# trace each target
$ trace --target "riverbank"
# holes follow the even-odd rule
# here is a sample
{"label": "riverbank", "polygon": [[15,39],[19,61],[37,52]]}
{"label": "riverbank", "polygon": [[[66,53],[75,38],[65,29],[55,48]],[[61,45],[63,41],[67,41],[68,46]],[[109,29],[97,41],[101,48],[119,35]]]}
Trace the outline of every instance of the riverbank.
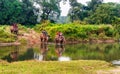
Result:
{"label": "riverbank", "polygon": [[[116,68],[112,66],[113,65],[109,63],[104,61],[92,60],[87,60],[71,61],[66,61],[62,62],[58,61],[38,61],[32,60],[30,61],[22,61],[10,63],[4,61],[0,61],[0,73],[3,74],[20,74],[18,73],[27,74],[74,74],[72,73],[77,74],[105,74],[105,72],[109,72],[109,73],[106,74],[109,74],[111,72],[108,71],[112,70],[116,70],[114,69],[118,70]],[[120,71],[117,71],[118,74],[120,73]],[[116,73],[111,73],[113,74],[114,74]]]}
{"label": "riverbank", "polygon": [[[7,43],[0,43],[0,46],[7,46],[16,45],[20,45],[25,43],[26,45],[26,43],[31,45],[40,44],[39,36],[38,38],[36,37],[37,38],[32,38],[26,37],[26,39],[23,35],[23,37],[18,37],[21,38],[19,39],[24,38],[24,41],[20,40],[22,41],[13,42]],[[72,44],[85,43],[114,43],[119,41],[112,39],[98,39],[94,40],[96,39],[92,39],[90,40],[79,40],[81,41],[73,40],[68,40],[67,39],[66,44]],[[54,44],[54,42],[52,41],[50,42],[47,43],[49,44]]]}
{"label": "riverbank", "polygon": [[7,46],[16,45],[20,45],[22,43],[18,42],[13,42],[9,43],[0,43],[0,46]]}
{"label": "riverbank", "polygon": [[[51,25],[47,24],[49,25],[44,27],[44,28],[48,33],[50,35],[49,42],[54,43],[54,38],[57,31],[61,31],[65,37],[66,39],[66,44],[81,43],[110,43],[119,42],[116,40],[118,39],[113,36],[114,27],[113,26],[103,25],[75,25],[71,24],[59,25]],[[1,46],[17,45],[26,43],[31,45],[35,44],[39,44],[40,42],[40,36],[39,38],[42,29],[42,25],[38,24],[39,25],[35,26],[32,28],[31,29],[24,26],[19,25],[19,32],[18,36],[15,35],[14,37],[13,33],[11,37],[10,35],[11,35],[9,28],[9,26],[2,26],[5,27],[5,30],[3,29],[1,29],[5,31],[3,32],[0,33],[6,33],[6,35],[4,34],[0,36],[3,37],[2,40],[0,40]],[[6,38],[4,40],[4,37],[7,37],[8,37],[8,39],[6,42]],[[64,29],[59,29],[62,28]]]}
{"label": "riverbank", "polygon": [[118,42],[120,41],[110,38],[112,39],[88,39],[78,40],[72,39],[74,40],[67,40],[66,43],[69,43],[67,44],[72,43],[113,43]]}
{"label": "riverbank", "polygon": [[[31,40],[26,39],[23,43],[19,42],[15,42],[5,43],[0,43],[0,46],[11,46],[20,45],[25,43],[26,45],[26,43],[31,45],[40,44],[40,40],[36,40],[34,41],[33,39]],[[72,44],[85,43],[114,43],[119,41],[113,40],[96,40],[90,41],[86,41],[82,40],[84,41],[66,41],[66,44]],[[48,42],[48,44],[54,44],[54,42]],[[25,42],[26,41],[28,42]]]}

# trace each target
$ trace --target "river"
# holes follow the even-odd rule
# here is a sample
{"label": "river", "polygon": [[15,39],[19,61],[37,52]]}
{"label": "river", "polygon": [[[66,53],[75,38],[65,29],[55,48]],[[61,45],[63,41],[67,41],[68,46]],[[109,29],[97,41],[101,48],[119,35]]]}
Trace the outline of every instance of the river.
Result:
{"label": "river", "polygon": [[10,46],[0,46],[0,59],[5,60],[7,60],[9,62],[18,61],[31,60],[35,59],[34,60],[44,61],[42,60],[47,61],[57,61],[55,60],[62,61],[79,60],[102,60],[114,63],[115,64],[119,64],[120,66],[120,43],[81,43],[77,44],[69,44],[63,45],[47,44],[41,44],[32,46],[28,45]]}

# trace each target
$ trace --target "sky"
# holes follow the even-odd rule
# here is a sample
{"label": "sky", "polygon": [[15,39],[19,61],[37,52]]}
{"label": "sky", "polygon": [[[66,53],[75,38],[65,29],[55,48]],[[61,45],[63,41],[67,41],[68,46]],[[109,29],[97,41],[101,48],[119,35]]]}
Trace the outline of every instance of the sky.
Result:
{"label": "sky", "polygon": [[[70,7],[68,0],[66,4],[63,4],[63,2],[60,3],[61,9],[62,13],[61,11],[61,16],[66,16],[67,15],[70,8]],[[120,4],[120,0],[104,0],[103,2],[107,3],[108,2],[113,2],[118,3],[119,2]],[[87,4],[85,3],[92,0],[76,0],[79,2],[83,4]]]}

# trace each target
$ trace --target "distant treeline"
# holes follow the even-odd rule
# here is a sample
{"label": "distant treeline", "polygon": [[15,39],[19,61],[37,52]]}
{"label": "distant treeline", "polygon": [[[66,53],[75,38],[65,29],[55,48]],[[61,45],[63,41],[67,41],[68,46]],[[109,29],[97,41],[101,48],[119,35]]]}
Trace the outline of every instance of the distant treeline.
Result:
{"label": "distant treeline", "polygon": [[[34,25],[41,22],[44,22],[44,20],[48,20],[52,23],[56,23],[57,22],[61,12],[60,7],[60,2],[63,1],[65,4],[66,0],[4,0],[0,0],[0,24],[8,24],[17,23],[25,25]],[[69,20],[68,22],[81,21],[82,23],[93,24],[119,24],[120,22],[120,4],[118,3],[103,3],[103,0],[92,0],[87,3],[87,5],[83,5],[83,4],[77,2],[77,0],[69,0],[69,3],[71,7],[67,16]]]}

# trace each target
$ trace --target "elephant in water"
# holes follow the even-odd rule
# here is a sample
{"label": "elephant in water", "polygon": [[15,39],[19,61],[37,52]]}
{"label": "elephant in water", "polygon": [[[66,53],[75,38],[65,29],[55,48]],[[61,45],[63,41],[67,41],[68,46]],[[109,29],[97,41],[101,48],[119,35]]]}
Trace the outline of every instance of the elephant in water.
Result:
{"label": "elephant in water", "polygon": [[13,33],[17,35],[18,33],[18,27],[16,23],[12,25],[11,25],[10,29],[11,33]]}
{"label": "elephant in water", "polygon": [[49,36],[45,30],[41,32],[43,33],[40,34],[40,39],[41,43],[47,43],[49,38]]}
{"label": "elephant in water", "polygon": [[65,43],[65,38],[61,32],[58,32],[55,37],[55,41],[56,45],[61,45]]}

